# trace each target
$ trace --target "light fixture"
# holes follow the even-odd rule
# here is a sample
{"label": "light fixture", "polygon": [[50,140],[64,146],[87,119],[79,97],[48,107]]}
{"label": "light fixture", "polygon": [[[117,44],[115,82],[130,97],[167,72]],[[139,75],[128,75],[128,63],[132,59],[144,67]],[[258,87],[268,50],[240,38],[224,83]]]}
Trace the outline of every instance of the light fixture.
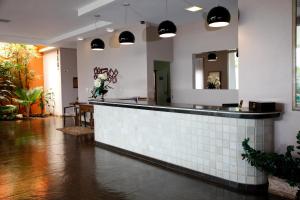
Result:
{"label": "light fixture", "polygon": [[83,41],[85,39],[81,37],[78,37],[77,40],[79,41]]}
{"label": "light fixture", "polygon": [[208,61],[212,62],[217,61],[218,57],[217,57],[216,53],[209,53],[208,56]]}
{"label": "light fixture", "polygon": [[110,33],[114,32],[114,29],[112,28],[108,28],[110,27],[106,28],[106,31]]}
{"label": "light fixture", "polygon": [[91,45],[91,49],[97,51],[101,51],[105,49],[105,45],[104,41],[98,38],[97,38],[93,40],[92,39]]}
{"label": "light fixture", "polygon": [[224,27],[229,25],[231,20],[231,16],[229,11],[224,7],[220,6],[219,6],[212,8],[209,12],[207,18],[207,22],[210,27]]}
{"label": "light fixture", "polygon": [[203,8],[200,7],[196,5],[191,6],[184,9],[191,12],[197,12],[202,10]]}
{"label": "light fixture", "polygon": [[131,45],[135,43],[135,36],[129,31],[126,31],[122,32],[119,36],[119,41],[121,45]]}
{"label": "light fixture", "polygon": [[[119,43],[122,45],[131,45],[135,43],[135,38],[134,34],[129,31],[123,31],[119,36]],[[131,5],[128,3],[124,3],[123,5],[125,8],[125,24],[127,24],[127,8]]]}
{"label": "light fixture", "polygon": [[[97,38],[91,41],[91,49],[95,51],[103,51],[105,48],[105,44],[103,40],[99,38]],[[95,15],[96,20],[95,25],[95,30],[97,30],[97,25],[96,27],[97,21],[100,17],[100,15]]]}
{"label": "light fixture", "polygon": [[166,20],[159,24],[158,31],[160,37],[163,38],[168,38],[176,36],[177,29],[176,25],[172,22],[168,20]]}
{"label": "light fixture", "polygon": [[[176,26],[172,21],[167,20],[162,22],[159,25],[158,29],[158,33],[161,38],[168,38],[176,36],[177,31],[177,27]],[[166,0],[166,17],[168,17],[168,1]]]}

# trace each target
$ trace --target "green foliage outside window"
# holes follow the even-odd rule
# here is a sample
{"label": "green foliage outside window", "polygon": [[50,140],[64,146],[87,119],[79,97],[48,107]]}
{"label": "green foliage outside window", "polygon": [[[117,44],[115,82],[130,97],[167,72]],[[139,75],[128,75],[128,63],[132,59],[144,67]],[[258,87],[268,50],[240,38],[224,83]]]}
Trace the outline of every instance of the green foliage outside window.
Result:
{"label": "green foliage outside window", "polygon": [[296,102],[297,106],[300,106],[300,67],[297,67],[296,74]]}

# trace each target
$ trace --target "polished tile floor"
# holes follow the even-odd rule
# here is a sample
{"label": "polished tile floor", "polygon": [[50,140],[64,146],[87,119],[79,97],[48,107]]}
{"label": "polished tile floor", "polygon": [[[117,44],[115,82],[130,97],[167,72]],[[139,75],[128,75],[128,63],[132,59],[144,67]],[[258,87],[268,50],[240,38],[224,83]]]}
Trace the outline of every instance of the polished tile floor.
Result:
{"label": "polished tile floor", "polygon": [[63,126],[62,119],[58,118],[48,118],[16,122],[0,122],[0,199],[7,200],[82,200],[132,200],[241,200],[256,200],[273,199],[275,198],[260,196],[247,196],[232,192],[201,181],[187,177],[171,172],[125,157],[94,147],[93,142],[83,142],[78,140],[72,136],[64,135],[55,129]]}

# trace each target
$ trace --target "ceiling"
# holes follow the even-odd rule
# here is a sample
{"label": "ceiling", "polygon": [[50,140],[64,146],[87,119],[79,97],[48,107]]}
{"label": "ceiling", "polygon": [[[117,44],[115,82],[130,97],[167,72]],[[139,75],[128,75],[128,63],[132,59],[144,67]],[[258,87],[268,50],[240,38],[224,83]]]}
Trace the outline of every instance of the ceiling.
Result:
{"label": "ceiling", "polygon": [[[213,7],[217,5],[221,5],[227,7],[233,15],[237,15],[237,0],[168,0],[168,17],[165,10],[165,0],[71,0],[28,0],[20,2],[20,0],[0,0],[0,19],[7,19],[12,22],[6,23],[0,23],[0,41],[29,43],[36,44],[53,45],[67,47],[75,47],[77,37],[90,37],[105,33],[105,27],[112,27],[115,29],[120,29],[137,24],[142,20],[152,23],[158,24],[167,18],[172,20],[178,25],[195,21],[203,18],[208,11]],[[204,8],[201,12],[194,13],[189,12],[183,9],[193,4],[197,4]],[[127,24],[125,24],[125,12],[124,3],[130,3],[127,16]],[[101,14],[101,19],[96,20],[94,14]]]}

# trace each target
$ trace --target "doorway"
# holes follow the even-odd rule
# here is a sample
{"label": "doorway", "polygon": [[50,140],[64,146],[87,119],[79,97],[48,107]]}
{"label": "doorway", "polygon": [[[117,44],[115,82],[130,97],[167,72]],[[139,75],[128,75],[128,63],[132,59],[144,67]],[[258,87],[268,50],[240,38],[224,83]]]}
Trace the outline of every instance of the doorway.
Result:
{"label": "doorway", "polygon": [[154,65],[155,83],[155,99],[157,104],[159,105],[163,105],[169,103],[171,103],[171,96],[170,77],[170,62],[164,61],[154,61]]}

